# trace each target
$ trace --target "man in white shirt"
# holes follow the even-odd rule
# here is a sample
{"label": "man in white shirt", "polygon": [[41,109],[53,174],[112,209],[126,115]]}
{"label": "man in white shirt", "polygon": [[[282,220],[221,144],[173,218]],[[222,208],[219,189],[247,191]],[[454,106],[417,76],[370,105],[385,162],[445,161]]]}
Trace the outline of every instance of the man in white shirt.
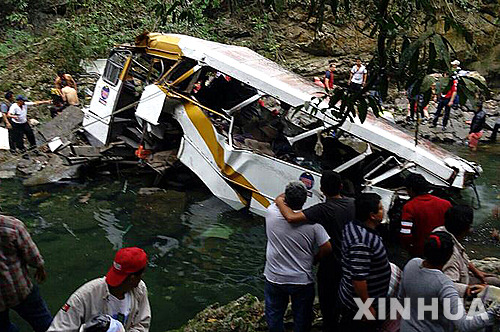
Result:
{"label": "man in white shirt", "polygon": [[68,300],[58,312],[47,332],[75,332],[79,331],[80,326],[99,314],[105,314],[122,323],[126,332],[148,332],[150,326],[151,314],[146,285],[141,279],[147,263],[147,255],[142,249],[135,247],[121,248],[117,253],[112,266],[105,277],[95,279],[81,286]]}
{"label": "man in white shirt", "polygon": [[7,116],[10,120],[12,127],[12,133],[13,137],[14,149],[19,149],[21,153],[25,152],[24,141],[24,136],[25,134],[30,144],[30,148],[36,147],[36,140],[33,132],[28,122],[27,115],[27,110],[28,106],[38,105],[50,103],[50,101],[45,101],[29,102],[25,96],[21,95],[17,95],[16,99],[16,103],[13,103],[10,107]]}
{"label": "man in white shirt", "polygon": [[361,90],[364,86],[366,83],[367,75],[367,71],[364,65],[362,65],[361,61],[360,57],[356,58],[356,63],[352,68],[350,72],[349,85],[351,91],[353,92],[357,92]]}
{"label": "man in white shirt", "polygon": [[[314,279],[312,270],[313,264],[322,257],[331,253],[332,249],[329,241],[330,237],[321,224],[292,224],[287,222],[276,205],[272,204],[268,209],[266,216],[266,233],[268,240],[266,250],[266,261],[264,275],[266,279],[265,288],[265,310],[266,320],[270,331],[284,331],[283,318],[290,297],[291,297],[294,322],[294,331],[309,331],[312,321],[312,309],[315,296]],[[300,210],[307,199],[307,190],[302,182],[292,182],[287,185],[285,192],[285,203],[293,210]]]}

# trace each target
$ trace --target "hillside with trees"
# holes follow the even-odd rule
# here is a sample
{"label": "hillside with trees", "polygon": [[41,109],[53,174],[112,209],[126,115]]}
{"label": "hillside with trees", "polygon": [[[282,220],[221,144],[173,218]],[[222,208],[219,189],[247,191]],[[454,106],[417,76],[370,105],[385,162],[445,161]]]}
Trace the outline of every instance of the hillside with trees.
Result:
{"label": "hillside with trees", "polygon": [[[423,92],[430,92],[424,77],[428,73],[450,71],[450,59],[458,58],[468,70],[477,70],[489,80],[490,86],[499,86],[500,54],[499,3],[491,0],[382,0],[378,1],[358,0],[229,0],[225,1],[199,0],[118,0],[112,1],[78,0],[6,0],[0,11],[0,18],[4,23],[0,28],[0,89],[22,91],[32,97],[47,97],[57,70],[64,70],[77,76],[82,72],[81,63],[83,59],[105,58],[113,45],[133,42],[135,36],[145,31],[155,31],[187,34],[206,39],[248,47],[298,73],[307,76],[321,75],[329,58],[340,64],[337,75],[339,83],[346,75],[355,55],[361,56],[369,67],[385,95],[390,85],[402,89],[417,81]],[[344,107],[353,109],[354,104],[360,105],[357,100],[350,101],[340,91],[333,100],[346,99]],[[471,96],[472,92],[463,90],[462,94]]]}

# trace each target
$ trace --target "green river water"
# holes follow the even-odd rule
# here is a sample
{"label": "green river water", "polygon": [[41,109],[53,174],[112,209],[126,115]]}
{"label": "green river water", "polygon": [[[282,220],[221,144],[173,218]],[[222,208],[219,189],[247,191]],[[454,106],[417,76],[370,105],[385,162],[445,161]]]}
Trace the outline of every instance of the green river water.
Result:
{"label": "green river water", "polygon": [[[165,331],[179,327],[208,305],[217,302],[224,304],[246,293],[263,297],[263,271],[266,239],[263,218],[243,212],[233,211],[202,187],[184,192],[169,191],[148,196],[138,195],[139,189],[145,185],[139,176],[122,177],[107,175],[101,175],[84,182],[27,190],[16,180],[2,180],[0,187],[0,205],[4,213],[13,215],[23,220],[28,226],[45,259],[49,278],[40,287],[52,313],[56,313],[71,293],[84,283],[106,273],[117,249],[123,246],[141,246],[148,253],[150,262],[144,278],[149,290],[152,313],[151,331]],[[500,176],[500,145],[480,145],[480,152],[471,153],[464,147],[452,147],[455,153],[480,163],[485,171],[477,183],[482,201],[482,208],[476,212],[476,231],[466,244],[473,257],[500,256],[500,247],[489,239],[490,227],[500,225],[498,217]],[[25,331],[29,331],[28,327],[17,315],[11,314],[13,320]]]}

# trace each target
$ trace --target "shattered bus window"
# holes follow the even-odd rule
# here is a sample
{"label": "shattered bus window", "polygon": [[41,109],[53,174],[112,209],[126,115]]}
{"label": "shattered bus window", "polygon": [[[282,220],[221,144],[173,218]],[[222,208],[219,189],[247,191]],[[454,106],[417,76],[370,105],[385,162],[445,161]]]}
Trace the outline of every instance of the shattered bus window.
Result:
{"label": "shattered bus window", "polygon": [[106,64],[103,75],[103,79],[111,85],[116,86],[118,82],[120,74],[124,66],[128,56],[131,53],[127,51],[125,52],[116,51],[118,52],[113,52],[107,61]]}
{"label": "shattered bus window", "polygon": [[224,110],[228,110],[257,93],[257,90],[229,76],[222,73],[216,73],[214,78],[205,86],[200,89],[197,94],[197,99],[204,105],[219,112]]}

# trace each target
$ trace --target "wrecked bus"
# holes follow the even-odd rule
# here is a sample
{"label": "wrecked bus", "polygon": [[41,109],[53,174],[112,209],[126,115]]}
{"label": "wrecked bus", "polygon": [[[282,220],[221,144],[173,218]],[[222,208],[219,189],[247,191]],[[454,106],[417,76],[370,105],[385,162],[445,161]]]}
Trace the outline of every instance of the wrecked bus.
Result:
{"label": "wrecked bus", "polygon": [[305,107],[311,99],[321,95],[319,87],[247,48],[221,44],[183,35],[146,33],[136,38],[135,45],[122,45],[112,50],[102,75],[97,82],[90,106],[84,109],[84,125],[86,134],[93,145],[101,146],[101,152],[138,160],[152,167],[161,176],[176,159],[186,166],[199,177],[212,193],[235,209],[247,208],[261,216],[289,181],[300,180],[307,186],[309,198],[304,206],[316,204],[324,199],[320,190],[321,170],[330,169],[340,172],[345,180],[344,187],[348,193],[375,192],[381,195],[386,211],[399,199],[407,195],[403,187],[405,177],[412,173],[422,174],[436,189],[451,193],[457,192],[471,185],[481,171],[480,166],[456,156],[426,141],[422,141],[415,147],[412,137],[384,120],[368,116],[363,124],[357,119],[344,123],[336,133],[330,129],[336,124],[327,112],[319,112],[311,107]]}

